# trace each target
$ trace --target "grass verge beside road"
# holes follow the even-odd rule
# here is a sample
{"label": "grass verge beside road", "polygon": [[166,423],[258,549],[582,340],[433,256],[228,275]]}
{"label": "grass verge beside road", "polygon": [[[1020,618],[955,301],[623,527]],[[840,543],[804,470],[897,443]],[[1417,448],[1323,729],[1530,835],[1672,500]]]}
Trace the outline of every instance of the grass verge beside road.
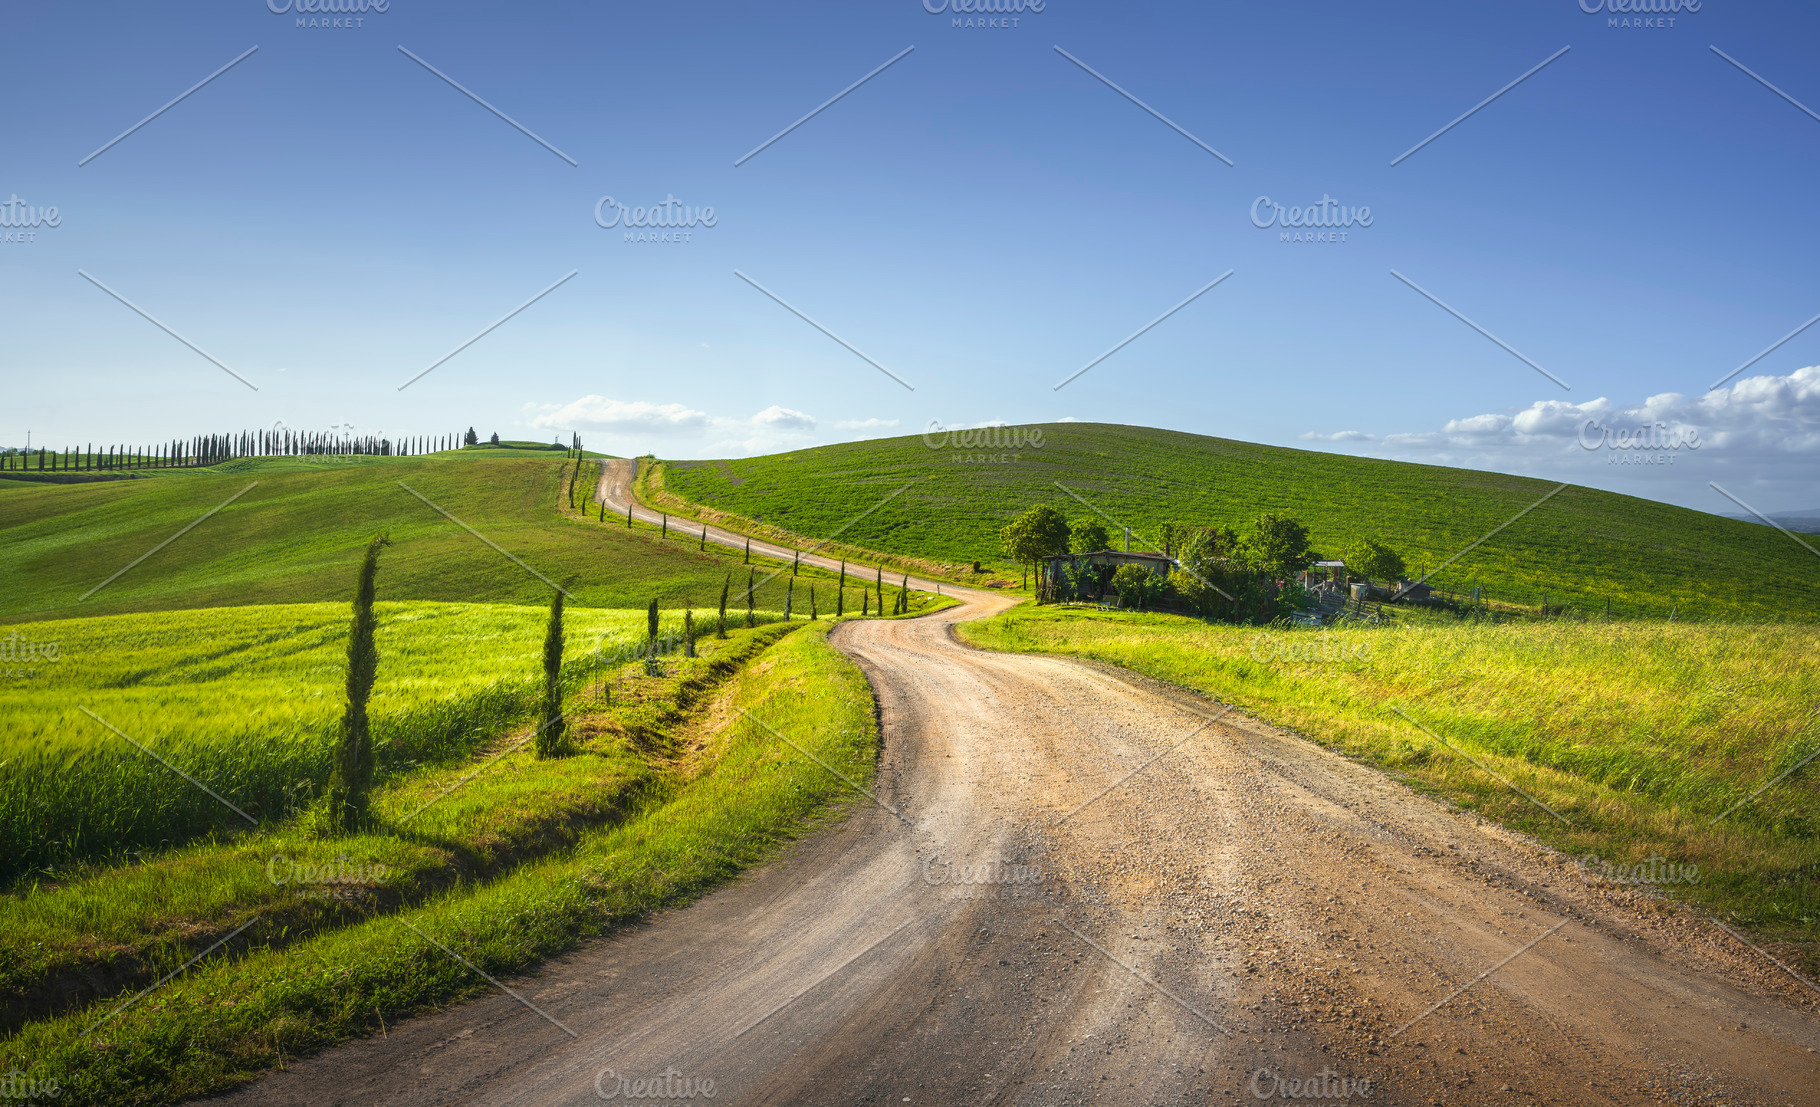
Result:
{"label": "grass verge beside road", "polygon": [[[58,1081],[64,1103],[162,1103],[227,1087],[284,1061],[415,1013],[483,993],[493,986],[403,924],[408,922],[491,975],[508,974],[659,907],[686,901],[771,853],[777,845],[845,807],[852,792],[828,771],[737,714],[743,707],[856,781],[870,781],[878,742],[870,694],[858,669],[827,645],[825,624],[810,624],[773,646],[674,726],[653,749],[674,775],[670,789],[618,824],[582,829],[569,849],[525,862],[499,878],[460,883],[394,915],[376,917],[281,948],[270,930],[255,922],[238,947],[219,952],[89,1031],[88,1027],[124,1000],[29,1023],[0,1043],[0,1069]],[[609,726],[597,732],[618,742],[620,732]]]}
{"label": "grass verge beside road", "polygon": [[[1174,616],[1020,607],[991,621],[958,624],[960,636],[980,647],[1096,659],[1195,690],[1392,772],[1416,786],[1576,856],[1619,866],[1662,858],[1653,871],[1697,869],[1697,882],[1643,883],[1751,928],[1814,974],[1820,967],[1820,673],[1820,629],[1786,626],[1550,621],[1513,624],[1414,624],[1385,629],[1275,630],[1209,624]],[[1561,815],[1566,824],[1490,773],[1494,772]],[[1601,864],[1590,862],[1589,880],[1602,878]]]}

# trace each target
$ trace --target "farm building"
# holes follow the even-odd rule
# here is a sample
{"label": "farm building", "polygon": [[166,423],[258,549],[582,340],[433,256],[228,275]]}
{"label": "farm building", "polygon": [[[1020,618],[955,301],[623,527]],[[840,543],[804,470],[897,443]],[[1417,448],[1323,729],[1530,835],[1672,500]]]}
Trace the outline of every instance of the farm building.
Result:
{"label": "farm building", "polygon": [[1180,567],[1178,561],[1162,553],[1102,550],[1088,553],[1060,554],[1043,558],[1038,564],[1038,593],[1047,600],[1055,598],[1057,581],[1064,584],[1063,595],[1076,594],[1083,589],[1088,596],[1104,597],[1114,574],[1124,565],[1138,565],[1157,577],[1164,578]]}
{"label": "farm building", "polygon": [[1103,550],[1089,553],[1076,553],[1053,555],[1043,559],[1043,568],[1046,576],[1059,567],[1072,576],[1089,569],[1102,570],[1108,577],[1122,565],[1135,564],[1147,569],[1154,575],[1166,577],[1180,567],[1178,561],[1162,553]]}

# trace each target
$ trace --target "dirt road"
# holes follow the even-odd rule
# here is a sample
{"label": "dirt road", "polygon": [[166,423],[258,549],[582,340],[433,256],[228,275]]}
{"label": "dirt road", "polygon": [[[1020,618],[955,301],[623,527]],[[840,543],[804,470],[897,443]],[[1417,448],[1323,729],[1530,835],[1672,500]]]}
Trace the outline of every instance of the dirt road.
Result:
{"label": "dirt road", "polygon": [[1820,1102],[1818,996],[1717,927],[1588,885],[1571,864],[1307,742],[1178,691],[1074,662],[972,651],[953,639],[952,624],[1003,610],[1004,597],[968,594],[969,605],[915,620],[847,622],[832,637],[869,675],[885,721],[877,800],[744,881],[508,983],[577,1034],[572,1038],[504,993],[413,1021],[297,1064],[242,1091],[247,1103],[568,1104],[672,1096],[713,1080],[713,1102],[765,1104],[1183,1104],[1362,1099],[1381,1104],[1808,1104]]}

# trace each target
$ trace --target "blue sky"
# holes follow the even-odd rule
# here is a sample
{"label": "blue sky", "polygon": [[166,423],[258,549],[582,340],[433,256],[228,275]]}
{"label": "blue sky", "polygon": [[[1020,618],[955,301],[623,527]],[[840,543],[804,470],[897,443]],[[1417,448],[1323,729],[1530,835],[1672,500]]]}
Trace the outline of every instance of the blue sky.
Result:
{"label": "blue sky", "polygon": [[[60,214],[0,254],[8,322],[0,442],[64,445],[284,424],[410,434],[475,427],[514,438],[580,434],[594,448],[682,457],[742,454],[947,425],[1081,418],[1160,426],[1253,441],[1532,473],[1730,513],[1713,480],[1762,511],[1820,508],[1819,324],[1715,390],[1710,385],[1820,311],[1812,196],[1820,165],[1820,123],[1712,50],[1820,111],[1820,10],[1795,4],[1706,2],[1666,17],[1584,12],[1585,0],[1490,4],[1121,5],[1053,0],[1002,28],[968,28],[914,0],[859,4],[511,5],[396,1],[342,29],[302,28],[280,0],[12,6],[2,90],[10,110],[0,193]],[[1260,196],[1289,208],[1332,199],[1372,213],[1340,243],[1285,243],[1250,216]],[[602,196],[634,208],[674,199],[717,215],[682,243],[634,243],[593,218]],[[1659,421],[1698,446],[1666,451],[1609,449],[1617,432]],[[1068,385],[1053,385],[1230,268],[1232,276]],[[258,386],[250,390],[83,279],[81,268]],[[259,50],[84,166],[77,161],[255,44]],[[915,386],[907,390],[734,275],[737,268]],[[573,269],[578,275],[403,391],[397,386]],[[909,46],[915,50],[742,165],[734,160]],[[1569,51],[1393,168],[1391,160],[1564,46]],[[1230,167],[1058,54],[1058,45],[1234,162]],[[401,44],[575,160],[553,154],[400,52]],[[1390,275],[1394,269],[1572,387],[1566,390]]]}

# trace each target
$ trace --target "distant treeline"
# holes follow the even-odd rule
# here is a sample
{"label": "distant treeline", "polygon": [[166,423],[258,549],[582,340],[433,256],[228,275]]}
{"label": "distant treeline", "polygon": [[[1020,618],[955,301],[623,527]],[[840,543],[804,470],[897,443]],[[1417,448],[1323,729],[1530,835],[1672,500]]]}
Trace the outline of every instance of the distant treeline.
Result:
{"label": "distant treeline", "polygon": [[241,457],[308,456],[409,456],[457,448],[464,438],[460,433],[438,436],[406,436],[396,439],[283,429],[250,431],[221,435],[205,435],[146,446],[119,446],[24,450],[8,447],[0,457],[0,471],[72,472],[206,466]]}

